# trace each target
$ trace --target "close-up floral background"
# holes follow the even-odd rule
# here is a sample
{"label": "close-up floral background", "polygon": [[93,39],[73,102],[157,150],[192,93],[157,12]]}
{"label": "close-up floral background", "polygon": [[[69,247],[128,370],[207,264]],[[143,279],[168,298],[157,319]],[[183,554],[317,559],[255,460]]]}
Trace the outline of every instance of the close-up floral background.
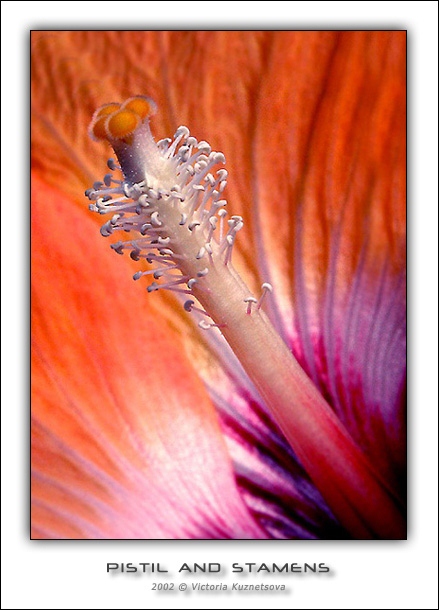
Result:
{"label": "close-up floral background", "polygon": [[[227,538],[348,539],[354,536],[334,502],[328,504],[326,488],[331,488],[331,467],[323,487],[306,468],[280,430],[266,404],[217,330],[201,331],[173,294],[148,292],[131,278],[138,267],[129,257],[117,257],[98,231],[103,219],[89,211],[84,191],[107,172],[106,161],[113,154],[107,143],[90,141],[87,129],[96,107],[137,95],[149,95],[159,106],[150,126],[156,140],[172,136],[179,125],[188,125],[192,134],[225,154],[229,176],[225,194],[230,212],[242,216],[245,224],[234,245],[233,265],[255,293],[267,281],[274,287],[264,306],[271,323],[306,373],[403,515],[406,491],[405,339],[406,35],[404,31],[184,31],[33,31],[31,37],[32,185],[32,538],[121,538],[222,539]],[[316,448],[310,442],[305,450],[311,455]]]}

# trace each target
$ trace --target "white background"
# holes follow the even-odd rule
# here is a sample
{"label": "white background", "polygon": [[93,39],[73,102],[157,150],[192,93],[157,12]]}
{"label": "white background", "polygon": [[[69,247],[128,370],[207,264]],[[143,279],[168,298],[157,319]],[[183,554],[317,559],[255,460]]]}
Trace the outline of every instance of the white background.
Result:
{"label": "white background", "polygon": [[[166,2],[8,2],[2,2],[2,297],[2,444],[3,482],[2,486],[3,608],[182,608],[223,607],[262,608],[436,608],[437,552],[437,326],[437,2],[269,2],[174,3]],[[397,28],[408,29],[409,73],[409,322],[409,450],[410,468],[409,479],[410,521],[408,542],[372,543],[271,541],[111,542],[28,542],[28,259],[28,104],[28,31],[32,28],[81,28],[124,29],[145,27],[204,29],[241,28]],[[151,583],[166,579],[126,574],[110,577],[106,572],[106,562],[160,562],[175,574],[174,582],[285,583],[289,588],[288,594],[252,593],[157,594],[150,590]],[[332,568],[332,574],[234,578],[230,571],[223,577],[184,577],[176,572],[183,562],[218,562],[228,567],[234,562],[324,562]],[[173,21],[166,20],[171,12]]]}

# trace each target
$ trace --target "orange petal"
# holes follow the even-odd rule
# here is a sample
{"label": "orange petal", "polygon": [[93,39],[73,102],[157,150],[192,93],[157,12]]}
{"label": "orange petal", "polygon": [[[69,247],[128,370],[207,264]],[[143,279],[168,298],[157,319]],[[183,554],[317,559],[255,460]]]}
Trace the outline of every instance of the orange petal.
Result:
{"label": "orange petal", "polygon": [[296,309],[296,324],[300,329],[301,291],[306,291],[310,327],[318,325],[333,249],[338,251],[336,289],[347,292],[363,249],[367,244],[367,258],[373,274],[389,258],[394,272],[400,271],[405,263],[405,32],[298,32],[281,34],[274,38],[269,66],[261,85],[254,149],[255,171],[259,178],[254,214],[259,218],[260,245],[269,256],[261,256],[270,278],[283,298],[283,313]]}
{"label": "orange petal", "polygon": [[62,194],[35,177],[33,181],[32,232],[32,399],[33,532],[35,537],[86,538],[188,538],[265,537],[245,508],[237,491],[231,466],[214,411],[204,390],[179,346],[149,308],[147,296],[129,278],[125,264],[108,249],[102,248],[102,240],[93,221]]}

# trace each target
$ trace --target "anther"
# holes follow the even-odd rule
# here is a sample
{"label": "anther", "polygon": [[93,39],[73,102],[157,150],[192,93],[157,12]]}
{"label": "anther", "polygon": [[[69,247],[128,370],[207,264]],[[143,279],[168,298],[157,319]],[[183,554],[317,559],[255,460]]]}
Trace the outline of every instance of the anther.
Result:
{"label": "anther", "polygon": [[257,304],[259,302],[258,301],[255,297],[251,296],[248,297],[244,299],[244,302],[247,303],[247,308],[246,313],[250,316],[252,312],[252,308],[253,304]]}
{"label": "anther", "polygon": [[195,311],[210,318],[210,315],[204,310],[197,306],[195,306],[195,302],[190,299],[186,301],[185,302],[183,306],[186,311],[190,313],[190,312]]}
{"label": "anther", "polygon": [[160,248],[160,254],[163,256],[170,256],[177,259],[184,258],[182,257],[184,256],[175,254],[172,249],[168,248],[162,248],[164,247]]}
{"label": "anther", "polygon": [[[226,214],[227,216],[227,211],[223,208],[219,210],[217,215],[220,219],[219,235],[219,239],[220,243],[222,242],[224,229],[224,221]],[[216,204],[217,205],[221,202],[217,201]]]}
{"label": "anther", "polygon": [[219,219],[215,216],[211,216],[208,220],[209,225],[210,225],[207,238],[207,244],[211,241],[213,234],[217,226],[218,220]]}
{"label": "anther", "polygon": [[265,298],[268,292],[272,292],[273,290],[272,285],[268,283],[263,283],[261,287],[263,292],[262,293],[258,301],[256,307],[259,311]]}
{"label": "anther", "polygon": [[163,237],[159,236],[157,239],[158,243],[162,245],[167,245],[171,242],[171,238],[169,236],[167,237]]}
{"label": "anther", "polygon": [[179,126],[176,131],[174,135],[174,139],[185,137],[187,138],[190,134],[190,133],[189,129],[185,126]]}
{"label": "anther", "polygon": [[156,211],[151,214],[151,224],[154,226],[158,227],[162,226],[162,221],[161,223],[159,219],[159,215],[158,211]]}
{"label": "anther", "polygon": [[160,289],[160,285],[156,282],[153,282],[152,284],[147,287],[147,292],[150,293],[154,291],[156,291]]}
{"label": "anther", "polygon": [[181,159],[186,160],[183,158],[188,156],[187,155],[188,151],[189,153],[190,147],[186,145],[181,145],[178,151],[178,155]]}
{"label": "anther", "polygon": [[198,150],[199,150],[208,155],[211,151],[211,148],[209,144],[205,141],[200,141],[197,146]]}
{"label": "anther", "polygon": [[183,306],[186,311],[190,313],[192,310],[193,305],[194,307],[194,301],[192,300],[186,300]]}
{"label": "anther", "polygon": [[213,156],[212,160],[216,163],[225,163],[225,157],[223,153],[219,152],[216,152],[212,154]]}
{"label": "anther", "polygon": [[207,182],[212,186],[216,185],[215,184],[215,179],[211,173],[209,173],[204,177],[205,182]]}
{"label": "anther", "polygon": [[234,245],[234,236],[232,235],[227,235],[224,241],[225,242],[226,252],[224,259],[224,264],[227,265],[231,262],[233,243]]}
{"label": "anther", "polygon": [[124,196],[128,198],[132,197],[131,196],[131,187],[128,183],[124,182],[122,187]]}
{"label": "anther", "polygon": [[158,147],[165,151],[169,146],[171,144],[172,140],[171,138],[165,138],[158,141],[157,144]]}
{"label": "anther", "polygon": [[116,164],[116,162],[113,158],[109,158],[111,159],[108,159],[107,164],[108,168],[112,171],[121,170],[120,166]]}
{"label": "anther", "polygon": [[124,242],[116,242],[110,246],[117,254],[122,255],[123,255]]}
{"label": "anther", "polygon": [[199,327],[204,330],[209,330],[211,327],[212,329],[212,324],[209,323],[204,320],[201,320],[198,324]]}
{"label": "anther", "polygon": [[108,221],[101,226],[100,231],[100,232],[103,237],[107,237],[111,235],[113,232],[113,228],[111,224],[111,221]]}
{"label": "anther", "polygon": [[147,208],[150,207],[147,196],[144,194],[137,199],[137,204],[143,208]]}

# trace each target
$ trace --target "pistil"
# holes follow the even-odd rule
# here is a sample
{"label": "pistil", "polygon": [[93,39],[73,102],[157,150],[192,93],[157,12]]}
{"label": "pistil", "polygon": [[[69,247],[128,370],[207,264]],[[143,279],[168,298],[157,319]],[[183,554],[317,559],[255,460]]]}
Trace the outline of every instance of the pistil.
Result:
{"label": "pistil", "polygon": [[339,420],[278,335],[263,310],[263,303],[273,289],[269,283],[263,283],[259,296],[252,294],[231,264],[236,235],[243,228],[243,218],[233,215],[227,220],[226,201],[221,197],[226,185],[226,169],[213,170],[225,161],[223,153],[213,152],[207,141],[198,142],[184,126],[178,128],[172,140],[167,138],[155,143],[149,128],[149,119],[156,106],[148,97],[136,96],[121,104],[108,104],[97,110],[89,127],[93,139],[107,139],[113,147],[120,165],[111,160],[107,163],[111,171],[122,170],[123,178],[119,180],[108,174],[85,193],[92,202],[90,209],[100,214],[110,214],[111,218],[101,227],[101,234],[106,237],[117,231],[134,234],[133,239],[112,244],[112,248],[120,255],[127,251],[134,260],[144,259],[153,268],[135,273],[135,280],[153,275],[153,281],[147,288],[148,292],[164,289],[188,295],[184,305],[185,310],[200,316],[199,327],[207,332],[221,332],[256,386],[270,411],[305,468],[335,514],[354,538],[379,538],[396,539],[404,537],[405,525],[397,500],[351,438]]}

